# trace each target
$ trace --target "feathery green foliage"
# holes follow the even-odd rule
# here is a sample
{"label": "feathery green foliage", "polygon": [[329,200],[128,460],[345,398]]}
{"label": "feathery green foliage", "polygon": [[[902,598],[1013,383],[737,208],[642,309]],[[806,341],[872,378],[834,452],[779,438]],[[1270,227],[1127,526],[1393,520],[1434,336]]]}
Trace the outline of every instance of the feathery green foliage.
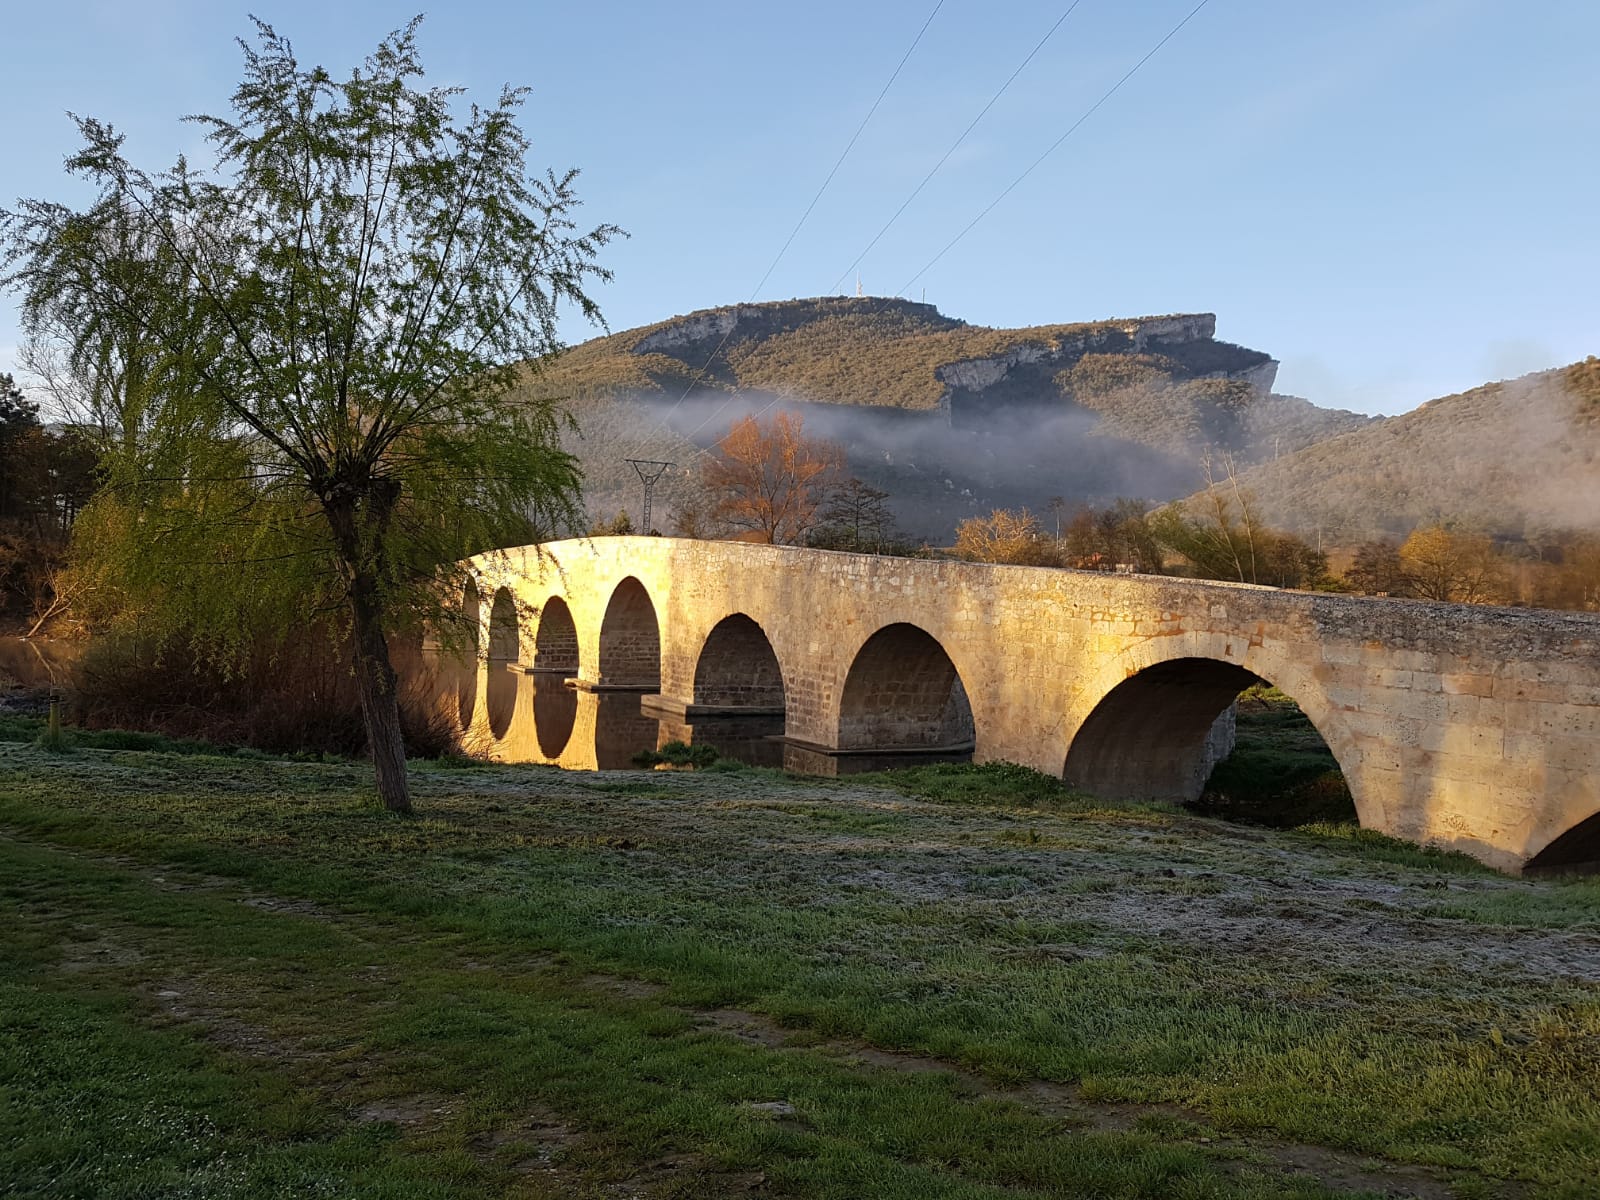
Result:
{"label": "feathery green foliage", "polygon": [[493,104],[456,113],[458,88],[421,88],[416,19],[390,36],[344,80],[298,62],[288,41],[259,20],[229,115],[190,118],[204,128],[216,162],[146,173],[123,157],[121,136],[96,119],[77,121],[85,144],[67,165],[98,192],[85,211],[33,199],[4,215],[5,281],[21,291],[27,332],[57,345],[72,373],[108,408],[107,487],[80,520],[80,557],[114,610],[146,635],[222,659],[242,655],[263,629],[288,631],[333,614],[348,630],[381,788],[392,807],[407,807],[388,639],[426,627],[449,631],[466,555],[568,531],[579,523],[577,462],[559,447],[561,416],[551,405],[503,400],[513,382],[560,350],[555,321],[563,303],[598,321],[586,283],[608,277],[595,256],[619,231],[609,224],[575,233],[575,173],[527,175],[528,138],[517,122],[527,91],[507,87]]}

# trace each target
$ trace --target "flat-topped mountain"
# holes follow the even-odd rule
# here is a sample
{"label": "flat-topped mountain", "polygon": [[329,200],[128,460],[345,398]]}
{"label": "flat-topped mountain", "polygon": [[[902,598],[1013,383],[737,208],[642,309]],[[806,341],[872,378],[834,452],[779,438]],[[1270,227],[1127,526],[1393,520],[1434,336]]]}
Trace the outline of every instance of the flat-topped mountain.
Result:
{"label": "flat-topped mountain", "polygon": [[[1180,314],[999,329],[970,325],[925,304],[878,297],[825,297],[709,309],[592,340],[568,351],[528,386],[539,394],[567,398],[583,432],[570,446],[583,459],[596,514],[638,505],[628,455],[691,463],[741,415],[780,406],[805,412],[808,430],[846,445],[851,472],[889,492],[911,533],[941,541],[963,517],[1004,505],[1041,508],[1058,495],[1070,505],[1128,495],[1167,500],[1198,486],[1201,459],[1210,448],[1251,464],[1366,425],[1372,419],[1271,393],[1278,363],[1267,353],[1216,339],[1214,314]],[[676,472],[663,483],[668,506],[693,480]]]}
{"label": "flat-topped mountain", "polygon": [[823,297],[708,309],[589,341],[564,354],[551,374],[578,398],[630,390],[701,388],[758,391],[814,402],[953,411],[1001,386],[1028,399],[1059,399],[1064,385],[1056,377],[1089,355],[1158,355],[1174,378],[1222,377],[1245,381],[1262,394],[1270,392],[1278,364],[1263,352],[1215,340],[1214,314],[1184,314],[1003,329],[974,326],[942,314],[933,305],[879,297]]}

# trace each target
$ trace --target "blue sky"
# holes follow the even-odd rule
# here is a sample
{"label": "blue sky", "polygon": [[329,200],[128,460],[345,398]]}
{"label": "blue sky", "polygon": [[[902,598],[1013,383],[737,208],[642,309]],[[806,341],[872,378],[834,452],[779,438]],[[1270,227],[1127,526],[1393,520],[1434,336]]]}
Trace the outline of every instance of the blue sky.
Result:
{"label": "blue sky", "polygon": [[[1517,5],[1489,0],[1214,0],[908,293],[972,323],[1011,326],[1172,311],[1215,310],[1219,335],[1281,358],[1279,388],[1327,405],[1390,413],[1477,383],[1600,353],[1600,70],[1600,3],[1573,0]],[[608,256],[617,278],[599,296],[613,329],[747,298],[933,6],[933,0],[540,4],[457,2],[430,12],[421,40],[430,77],[491,98],[503,82],[531,85],[535,165],[581,166],[587,217],[621,223],[633,236]],[[135,160],[155,167],[198,141],[182,113],[222,109],[236,77],[249,8],[185,0],[97,3],[32,4],[7,16],[7,118],[0,126],[0,203],[22,195],[73,198],[59,165],[74,143],[67,110],[106,118],[126,131]],[[758,299],[822,294],[831,285],[1070,2],[946,0],[887,98]],[[892,295],[1191,9],[1197,0],[1084,0],[861,266],[865,291]],[[294,40],[299,54],[341,72],[417,9],[414,3],[257,0],[253,10]],[[0,370],[9,369],[18,335],[12,299],[0,300]]]}

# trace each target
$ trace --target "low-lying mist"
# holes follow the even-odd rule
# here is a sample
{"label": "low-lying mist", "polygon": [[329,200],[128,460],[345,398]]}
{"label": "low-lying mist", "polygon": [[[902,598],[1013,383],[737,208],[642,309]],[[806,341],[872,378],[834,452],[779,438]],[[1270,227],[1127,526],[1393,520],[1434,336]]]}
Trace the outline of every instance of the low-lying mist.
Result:
{"label": "low-lying mist", "polygon": [[568,446],[584,460],[590,513],[601,517],[625,509],[637,519],[642,489],[626,457],[660,459],[677,464],[657,485],[654,525],[670,532],[670,510],[694,494],[705,453],[739,420],[755,413],[767,418],[780,411],[802,416],[806,435],[836,442],[844,448],[849,473],[890,494],[890,505],[903,531],[914,539],[946,544],[960,521],[1002,507],[1027,507],[1042,514],[1057,496],[1069,511],[1083,503],[1104,503],[1122,495],[1161,500],[1187,494],[1201,484],[1200,450],[1185,458],[1118,438],[1094,435],[1097,414],[1069,406],[1003,411],[980,430],[952,429],[942,413],[811,403],[754,392],[694,394],[678,403],[649,394],[584,407],[578,414],[581,432]]}

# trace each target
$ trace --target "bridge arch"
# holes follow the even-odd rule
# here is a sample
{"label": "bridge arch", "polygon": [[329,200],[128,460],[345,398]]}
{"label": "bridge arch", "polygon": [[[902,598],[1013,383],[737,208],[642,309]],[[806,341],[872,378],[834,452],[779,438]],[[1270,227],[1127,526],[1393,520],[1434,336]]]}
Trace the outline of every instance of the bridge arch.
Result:
{"label": "bridge arch", "polygon": [[1285,664],[1283,671],[1253,660],[1249,667],[1206,646],[1178,645],[1170,657],[1123,660],[1099,674],[1085,693],[1062,772],[1068,784],[1103,798],[1189,802],[1199,798],[1212,768],[1232,747],[1216,748],[1210,741],[1215,724],[1246,688],[1262,682],[1275,686],[1293,699],[1331,752],[1349,788],[1360,823],[1366,828],[1380,823],[1364,802],[1358,768],[1361,760],[1354,739],[1311,678]]}
{"label": "bridge arch", "polygon": [[1558,873],[1569,872],[1589,874],[1600,873],[1600,813],[1595,813],[1564,831],[1535,854],[1523,868],[1525,873]]}
{"label": "bridge arch", "polygon": [[696,663],[692,699],[697,706],[781,709],[785,706],[785,689],[781,666],[769,638],[759,623],[744,613],[735,613],[724,618],[713,627],[703,644]]}
{"label": "bridge arch", "polygon": [[975,737],[973,716],[966,690],[955,664],[940,642],[920,627],[902,622],[881,627],[862,645],[849,668],[841,694],[837,743],[840,750],[970,747]]}
{"label": "bridge arch", "polygon": [[575,621],[570,607],[564,598],[553,594],[545,602],[540,611],[535,636],[533,667],[534,671],[576,675],[580,664],[579,639]]}
{"label": "bridge arch", "polygon": [[490,608],[488,627],[488,656],[486,694],[485,699],[490,732],[496,739],[503,739],[509,730],[514,716],[521,673],[519,666],[521,640],[516,599],[509,588],[501,587],[495,591]]}
{"label": "bridge arch", "polygon": [[478,685],[478,657],[482,635],[482,606],[479,588],[476,579],[469,577],[463,589],[461,617],[464,628],[466,644],[456,662],[458,715],[462,730],[470,728],[476,708]]}
{"label": "bridge arch", "polygon": [[656,609],[648,591],[638,578],[630,575],[621,580],[612,592],[601,625],[599,640],[598,682],[604,686],[650,690],[659,689],[661,676],[661,638]]}

